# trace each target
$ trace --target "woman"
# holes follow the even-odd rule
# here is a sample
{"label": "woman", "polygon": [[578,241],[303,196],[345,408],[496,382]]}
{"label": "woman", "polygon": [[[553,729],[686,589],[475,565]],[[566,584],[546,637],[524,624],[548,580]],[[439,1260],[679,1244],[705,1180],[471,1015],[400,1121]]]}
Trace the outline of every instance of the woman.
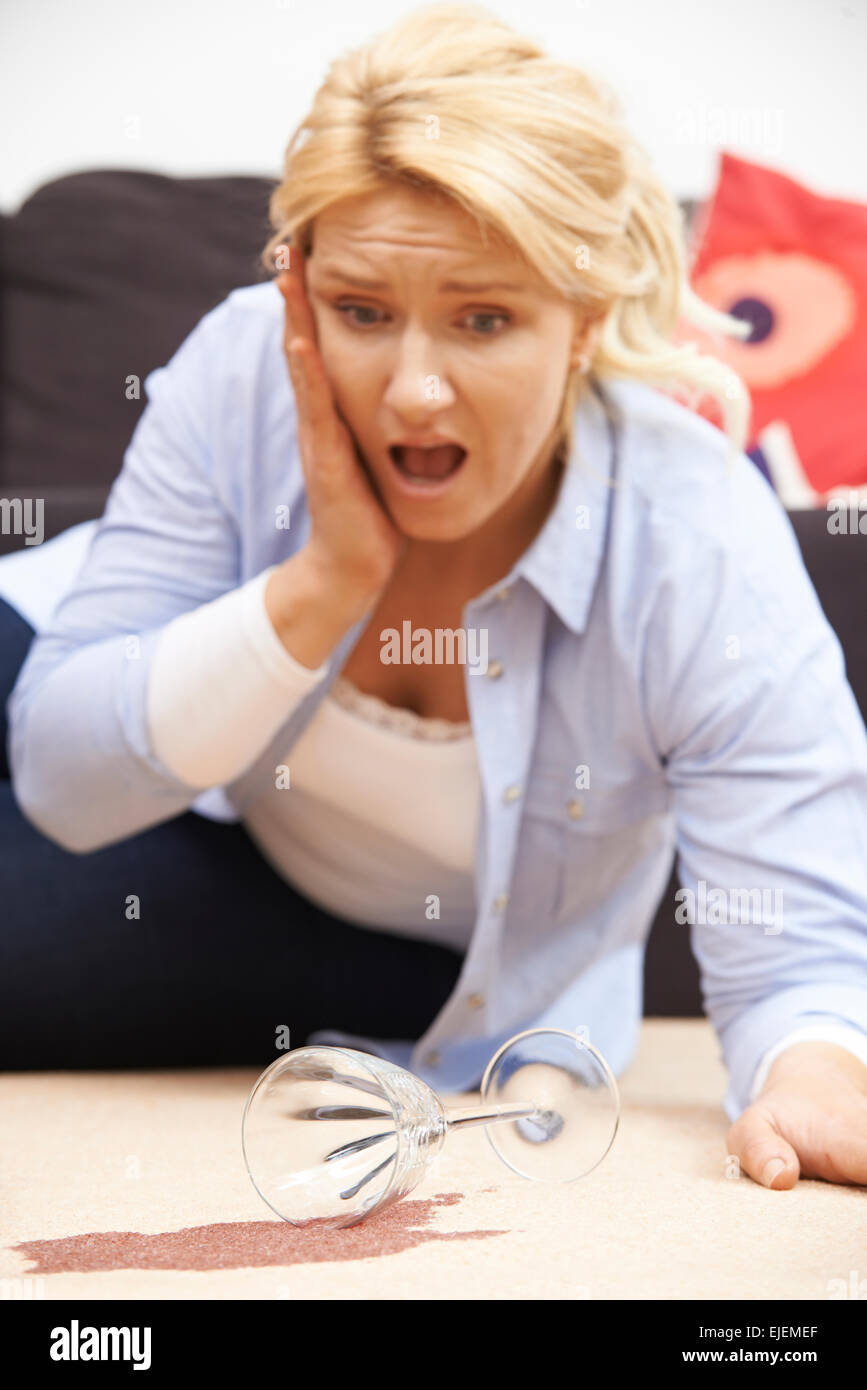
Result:
{"label": "woman", "polygon": [[[604,91],[480,9],[446,6],[415,13],[372,44],[334,64],[288,150],[263,259],[278,279],[232,292],[147,381],[149,399],[77,582],[28,651],[8,705],[12,786],[3,803],[5,851],[15,868],[5,940],[4,1066],[264,1063],[268,1038],[342,1042],[382,1052],[444,1090],[474,1087],[498,1042],[529,1025],[584,1028],[618,1073],[632,1056],[640,1017],[643,944],[677,849],[707,1005],[730,1072],[728,1148],[757,1182],[791,1188],[800,1175],[867,1182],[867,740],[834,636],[816,600],[785,512],[742,452],[748,398],[721,363],[671,342],[679,315],[727,333],[744,327],[697,302],[685,284],[680,217]],[[729,439],[663,391],[707,391],[719,401]],[[718,907],[757,892],[776,907],[744,921]],[[203,795],[243,824],[222,826],[185,813]]]}

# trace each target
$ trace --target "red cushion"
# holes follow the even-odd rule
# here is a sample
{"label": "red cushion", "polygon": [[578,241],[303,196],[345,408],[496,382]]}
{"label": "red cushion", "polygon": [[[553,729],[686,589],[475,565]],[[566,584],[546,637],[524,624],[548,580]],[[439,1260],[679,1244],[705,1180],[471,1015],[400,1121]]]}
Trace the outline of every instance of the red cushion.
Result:
{"label": "red cushion", "polygon": [[[686,323],[679,326],[677,340],[693,340],[734,366],[750,389],[754,408],[748,450],[760,444],[760,433],[773,422],[785,422],[808,482],[817,493],[867,482],[867,205],[818,196],[789,177],[723,152],[716,191],[697,219],[691,285],[702,300],[753,323],[753,335],[746,341],[707,336]],[[706,398],[701,411],[719,425],[720,414]]]}

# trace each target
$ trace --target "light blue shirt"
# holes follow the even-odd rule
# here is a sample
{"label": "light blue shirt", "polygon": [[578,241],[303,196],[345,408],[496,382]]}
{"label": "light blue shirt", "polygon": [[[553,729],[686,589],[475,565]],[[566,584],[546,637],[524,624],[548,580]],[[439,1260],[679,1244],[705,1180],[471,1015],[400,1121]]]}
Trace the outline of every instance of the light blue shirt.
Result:
{"label": "light blue shirt", "polygon": [[[487,630],[488,670],[465,678],[483,791],[474,869],[478,915],[458,985],[421,1040],[394,1043],[323,1029],[311,1040],[361,1045],[406,1066],[440,1090],[472,1089],[496,1047],[517,1030],[546,1025],[583,1031],[619,1075],[634,1054],[641,1017],[644,943],[677,852],[687,929],[701,970],[703,995],[729,1074],[725,1113],[738,1117],[763,1052],[792,1030],[815,1022],[846,1024],[867,1036],[867,734],[845,674],[841,646],[822,612],[786,513],[760,472],[741,454],[727,467],[725,439],[713,426],[654,390],[624,381],[596,383],[576,408],[574,448],[555,505],[530,546],[500,581],[465,605],[462,626]],[[237,290],[199,322],[168,364],[146,377],[147,400],[78,579],[32,645],[8,705],[13,786],[22,809],[43,832],[76,853],[98,849],[202,804],[235,819],[263,790],[324,697],[368,619],[354,627],[331,655],[328,676],[300,704],[252,766],[229,786],[204,793],[178,780],[153,754],[144,715],[149,662],[161,630],[172,618],[233,589],[304,546],[309,530],[294,403],[282,348],[283,300],[272,282]],[[288,530],[275,520],[289,506]]]}

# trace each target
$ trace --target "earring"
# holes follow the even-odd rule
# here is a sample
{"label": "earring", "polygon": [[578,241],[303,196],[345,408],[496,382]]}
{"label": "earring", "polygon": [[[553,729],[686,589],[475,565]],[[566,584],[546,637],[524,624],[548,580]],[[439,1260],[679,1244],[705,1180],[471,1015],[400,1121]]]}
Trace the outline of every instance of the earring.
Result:
{"label": "earring", "polygon": [[585,373],[589,371],[591,363],[591,360],[588,353],[584,352],[579,355],[577,359],[577,366],[581,373]]}

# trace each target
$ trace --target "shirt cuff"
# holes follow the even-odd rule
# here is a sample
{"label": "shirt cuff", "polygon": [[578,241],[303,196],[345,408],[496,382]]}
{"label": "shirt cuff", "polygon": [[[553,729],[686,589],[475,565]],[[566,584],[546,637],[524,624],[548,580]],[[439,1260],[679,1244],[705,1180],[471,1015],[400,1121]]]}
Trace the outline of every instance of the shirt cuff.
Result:
{"label": "shirt cuff", "polygon": [[755,1101],[764,1085],[773,1062],[787,1048],[801,1041],[825,1041],[834,1043],[846,1049],[867,1065],[867,1034],[854,1026],[825,1023],[805,1026],[787,1034],[763,1054],[750,1089],[749,1098],[750,1103]]}
{"label": "shirt cuff", "polygon": [[[846,984],[835,981],[815,980],[809,984],[791,985],[778,990],[723,1020],[717,1011],[709,1014],[721,1044],[723,1059],[729,1073],[729,1084],[723,1100],[723,1107],[730,1120],[735,1121],[750,1102],[749,1092],[764,1054],[780,1040],[800,1028],[843,1027],[867,1035],[867,988],[862,984]],[[857,978],[857,969],[849,972]]]}

